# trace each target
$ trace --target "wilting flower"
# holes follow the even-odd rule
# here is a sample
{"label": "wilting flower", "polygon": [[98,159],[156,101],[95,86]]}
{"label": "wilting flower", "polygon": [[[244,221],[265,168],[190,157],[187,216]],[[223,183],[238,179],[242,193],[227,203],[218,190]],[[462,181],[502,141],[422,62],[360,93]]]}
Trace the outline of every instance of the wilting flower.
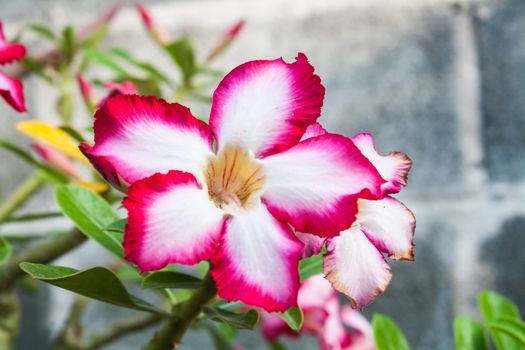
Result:
{"label": "wilting flower", "polygon": [[150,97],[122,95],[107,100],[95,115],[95,146],[83,145],[84,153],[108,180],[119,176],[131,185],[123,204],[128,209],[128,220],[123,243],[127,259],[136,264],[142,271],[158,270],[170,263],[194,264],[207,258],[212,262],[211,273],[216,282],[219,296],[227,300],[237,300],[272,311],[286,309],[297,304],[298,264],[303,246],[291,228],[325,237],[334,237],[352,225],[357,211],[357,200],[360,196],[380,197],[383,180],[377,170],[349,138],[331,133],[300,140],[305,131],[319,116],[324,96],[324,89],[304,54],[299,54],[295,62],[288,64],[281,59],[268,61],[252,61],[237,67],[223,79],[214,93],[209,126],[195,118],[186,107]]}
{"label": "wilting flower", "polygon": [[[353,137],[352,141],[377,169],[385,181],[381,186],[381,192],[379,196],[366,196],[358,200],[356,219],[352,226],[336,237],[325,240],[315,235],[299,233],[298,237],[305,243],[303,258],[320,252],[326,242],[327,253],[324,257],[324,270],[326,277],[336,289],[350,298],[354,307],[361,308],[367,305],[386,289],[392,277],[390,269],[384,258],[383,254],[387,254],[393,260],[414,260],[414,241],[415,219],[411,211],[390,195],[398,192],[406,185],[406,181],[412,162],[405,154],[398,152],[393,152],[385,156],[379,155],[374,146],[371,134],[362,133]],[[326,134],[325,130],[318,124],[312,124],[306,132],[306,138]]]}
{"label": "wilting flower", "polygon": [[[370,324],[359,312],[346,305],[341,305],[340,301],[330,283],[321,276],[317,275],[309,278],[302,282],[298,294],[298,304],[304,314],[302,332],[317,336],[321,349],[326,350],[372,350],[376,349]],[[264,337],[272,342],[283,335],[295,337],[301,334],[294,331],[279,317],[275,314],[263,314],[261,325],[261,329]]]}
{"label": "wilting flower", "polygon": [[[9,104],[16,110],[20,112],[26,112],[25,102],[24,104],[23,86],[20,81],[12,78],[8,75],[1,71],[0,72],[0,94],[8,104]],[[5,64],[23,59],[25,57],[26,51],[24,46],[20,44],[16,44],[8,43],[3,33],[3,26],[0,20],[0,64]]]}

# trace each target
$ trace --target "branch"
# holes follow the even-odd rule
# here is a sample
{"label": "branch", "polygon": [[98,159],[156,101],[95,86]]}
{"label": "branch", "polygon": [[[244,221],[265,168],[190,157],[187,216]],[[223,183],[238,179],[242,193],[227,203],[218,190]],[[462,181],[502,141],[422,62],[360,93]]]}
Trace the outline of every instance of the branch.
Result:
{"label": "branch", "polygon": [[191,324],[197,317],[201,311],[201,307],[215,297],[217,291],[212,277],[208,274],[204,281],[204,285],[193,294],[190,299],[180,305],[179,311],[175,313],[171,319],[158,331],[144,348],[144,350],[170,350],[177,347],[180,343],[187,330]]}
{"label": "branch", "polygon": [[9,289],[16,281],[25,274],[19,267],[20,263],[25,261],[35,263],[47,263],[78,246],[86,240],[86,236],[76,229],[62,235],[48,238],[28,248],[22,252],[12,257],[0,267],[0,291]]}
{"label": "branch", "polygon": [[156,324],[164,318],[162,316],[155,314],[149,314],[147,315],[142,315],[137,317],[116,322],[113,326],[106,331],[100,334],[94,336],[85,343],[81,348],[83,350],[95,350],[116,340],[123,336],[143,329]]}
{"label": "branch", "polygon": [[6,221],[11,214],[21,206],[35,193],[41,188],[44,182],[41,175],[39,173],[35,173],[27,178],[4,200],[0,206],[0,223]]}

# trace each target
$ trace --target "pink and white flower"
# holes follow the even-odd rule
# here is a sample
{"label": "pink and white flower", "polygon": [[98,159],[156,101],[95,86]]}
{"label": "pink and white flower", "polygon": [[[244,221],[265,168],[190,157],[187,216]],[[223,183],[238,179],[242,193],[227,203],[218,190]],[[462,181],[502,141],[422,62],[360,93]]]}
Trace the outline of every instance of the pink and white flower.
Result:
{"label": "pink and white flower", "polygon": [[381,187],[386,182],[370,161],[361,152],[351,139],[336,134],[325,134],[301,140],[307,128],[319,118],[324,96],[324,88],[305,55],[299,54],[295,62],[289,64],[280,59],[248,62],[236,68],[224,78],[214,93],[209,125],[195,118],[186,107],[150,97],[120,95],[107,100],[95,114],[95,146],[84,145],[83,151],[105,177],[116,176],[131,184],[123,205],[129,210],[124,239],[125,256],[143,271],[158,270],[170,263],[194,264],[207,258],[212,264],[211,273],[217,285],[219,296],[227,300],[237,300],[272,311],[285,310],[297,304],[298,276],[298,263],[304,246],[292,229],[332,238],[351,226],[358,211],[357,201],[361,196],[381,197]]}
{"label": "pink and white flower", "polygon": [[[324,270],[326,277],[337,290],[349,297],[354,308],[361,308],[367,305],[386,289],[392,277],[390,266],[385,262],[384,253],[394,260],[414,260],[414,243],[415,219],[410,209],[389,195],[400,191],[405,185],[412,162],[404,153],[393,152],[385,156],[378,155],[371,134],[362,133],[353,137],[352,141],[376,168],[385,181],[381,186],[381,192],[379,196],[367,194],[358,200],[356,219],[350,228],[343,231],[336,237],[325,240],[315,235],[301,233],[297,236],[305,243],[304,258],[321,252],[323,245],[326,244],[327,251],[324,257]],[[319,124],[312,124],[305,133],[305,138],[323,135],[327,133]]]}
{"label": "pink and white flower", "polygon": [[[23,88],[21,81],[14,79],[8,75],[1,71],[0,72],[0,94],[8,104],[12,106],[16,110],[20,112],[25,112],[26,110],[24,101]],[[3,33],[3,26],[0,20],[0,65],[23,59],[26,53],[25,47],[23,45],[19,44],[8,43]]]}
{"label": "pink and white flower", "polygon": [[322,350],[372,350],[376,349],[370,324],[359,312],[346,305],[341,305],[340,300],[329,282],[320,275],[309,278],[302,282],[298,294],[298,304],[302,311],[304,316],[303,326],[299,333],[294,331],[279,317],[275,314],[263,314],[261,325],[261,330],[264,337],[271,341],[278,339],[282,335],[297,337],[303,332],[316,336]]}

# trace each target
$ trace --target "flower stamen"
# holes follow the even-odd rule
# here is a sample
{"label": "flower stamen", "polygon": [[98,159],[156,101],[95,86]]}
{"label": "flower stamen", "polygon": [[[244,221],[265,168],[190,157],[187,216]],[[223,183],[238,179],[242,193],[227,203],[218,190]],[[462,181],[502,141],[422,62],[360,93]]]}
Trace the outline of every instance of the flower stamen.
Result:
{"label": "flower stamen", "polygon": [[257,161],[249,151],[238,146],[229,145],[224,147],[217,157],[210,158],[205,172],[207,188],[210,198],[218,208],[229,210],[242,208],[246,209],[259,200],[261,191],[265,181],[262,165]]}

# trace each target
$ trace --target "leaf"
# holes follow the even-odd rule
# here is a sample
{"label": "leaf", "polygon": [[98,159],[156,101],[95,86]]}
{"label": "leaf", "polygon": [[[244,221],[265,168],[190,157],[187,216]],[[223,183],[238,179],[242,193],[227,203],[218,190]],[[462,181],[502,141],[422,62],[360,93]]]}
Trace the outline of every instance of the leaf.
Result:
{"label": "leaf", "polygon": [[129,52],[123,49],[119,48],[115,48],[108,51],[110,53],[122,59],[132,65],[140,69],[149,74],[149,76],[157,80],[169,83],[169,81],[165,74],[159,71],[156,67],[149,63],[141,61],[137,59]]}
{"label": "leaf", "polygon": [[499,318],[494,321],[488,323],[488,326],[495,340],[497,336],[497,338],[504,340],[503,345],[505,347],[498,347],[501,345],[495,344],[499,350],[516,350],[525,348],[525,323],[518,319],[511,317],[505,317]]}
{"label": "leaf", "polygon": [[98,50],[92,48],[86,50],[86,55],[92,60],[106,67],[111,70],[115,73],[122,79],[127,79],[130,75],[127,71],[122,68],[121,69],[121,65],[104,53]]}
{"label": "leaf", "polygon": [[136,87],[140,95],[152,96],[156,96],[157,97],[162,98],[162,92],[160,87],[155,80],[150,79],[146,79],[130,78],[130,79]]}
{"label": "leaf", "polygon": [[147,289],[162,289],[166,288],[179,289],[197,289],[202,287],[202,280],[193,276],[173,271],[159,271],[148,274],[142,281],[142,288]]}
{"label": "leaf", "polygon": [[62,184],[66,183],[70,180],[66,175],[45,164],[41,163],[34,159],[34,157],[24,150],[18,146],[4,139],[0,139],[0,146],[14,154],[31,165],[41,170],[43,174],[45,174],[49,180],[55,183]]}
{"label": "leaf", "polygon": [[239,329],[248,329],[253,330],[258,321],[259,317],[258,311],[252,309],[245,313],[234,313],[229,311],[214,307],[208,306],[203,306],[202,310],[205,316],[210,319],[217,322],[221,322],[226,324],[234,328]]}
{"label": "leaf", "polygon": [[7,259],[8,260],[11,255],[12,251],[12,247],[11,246],[7,241],[0,236],[0,265],[4,263]]}
{"label": "leaf", "polygon": [[301,309],[297,307],[293,307],[282,313],[280,312],[276,314],[280,317],[280,318],[284,320],[291,329],[295,331],[299,331],[301,329],[303,322],[303,314]]}
{"label": "leaf", "polygon": [[323,273],[323,253],[319,253],[321,254],[314,255],[308,258],[301,260],[299,264],[299,270],[301,282],[309,277]]}
{"label": "leaf", "polygon": [[[494,292],[488,291],[479,293],[478,304],[485,322],[487,325],[499,318],[504,317],[510,317],[518,319],[520,318],[520,314],[516,305],[508,299]],[[492,337],[497,349],[517,349],[514,344],[514,341],[507,335],[503,332],[495,332],[497,333],[492,332]]]}
{"label": "leaf", "polygon": [[20,268],[34,278],[52,285],[68,290],[86,297],[122,307],[166,315],[166,312],[128,293],[125,287],[115,274],[106,267],[98,266],[82,271],[67,267],[21,262]]}
{"label": "leaf", "polygon": [[197,72],[197,68],[195,58],[194,50],[191,41],[187,36],[164,47],[165,49],[171,56],[174,61],[180,68],[185,86],[190,86],[192,76]]}
{"label": "leaf", "polygon": [[278,340],[274,340],[272,341],[267,341],[268,348],[272,350],[285,350],[287,349],[285,345],[279,341]]}
{"label": "leaf", "polygon": [[17,130],[34,139],[45,143],[64,153],[72,158],[80,160],[89,165],[90,163],[80,151],[78,147],[78,142],[65,131],[48,123],[34,120],[25,121],[19,122],[15,125]]}
{"label": "leaf", "polygon": [[109,225],[105,228],[106,231],[110,231],[123,233],[126,225],[127,223],[127,218],[123,218],[125,219],[119,219],[115,221]]}
{"label": "leaf", "polygon": [[51,29],[44,25],[40,24],[28,24],[27,28],[43,37],[44,38],[49,39],[50,41],[54,41],[58,40],[56,35]]}
{"label": "leaf", "polygon": [[458,316],[454,321],[455,347],[456,350],[488,350],[487,336],[484,328],[482,324],[466,316]]}
{"label": "leaf", "polygon": [[406,350],[410,349],[409,345],[404,335],[401,331],[396,325],[393,320],[388,317],[379,314],[375,314],[372,320],[372,324],[374,336],[378,350]]}
{"label": "leaf", "polygon": [[62,212],[76,224],[76,225],[85,235],[94,240],[121,259],[124,259],[124,254],[121,242],[115,235],[108,234],[104,229],[115,222],[118,218],[109,204],[101,197],[95,193],[85,188],[72,185],[65,185],[56,188],[55,194],[57,202]]}

